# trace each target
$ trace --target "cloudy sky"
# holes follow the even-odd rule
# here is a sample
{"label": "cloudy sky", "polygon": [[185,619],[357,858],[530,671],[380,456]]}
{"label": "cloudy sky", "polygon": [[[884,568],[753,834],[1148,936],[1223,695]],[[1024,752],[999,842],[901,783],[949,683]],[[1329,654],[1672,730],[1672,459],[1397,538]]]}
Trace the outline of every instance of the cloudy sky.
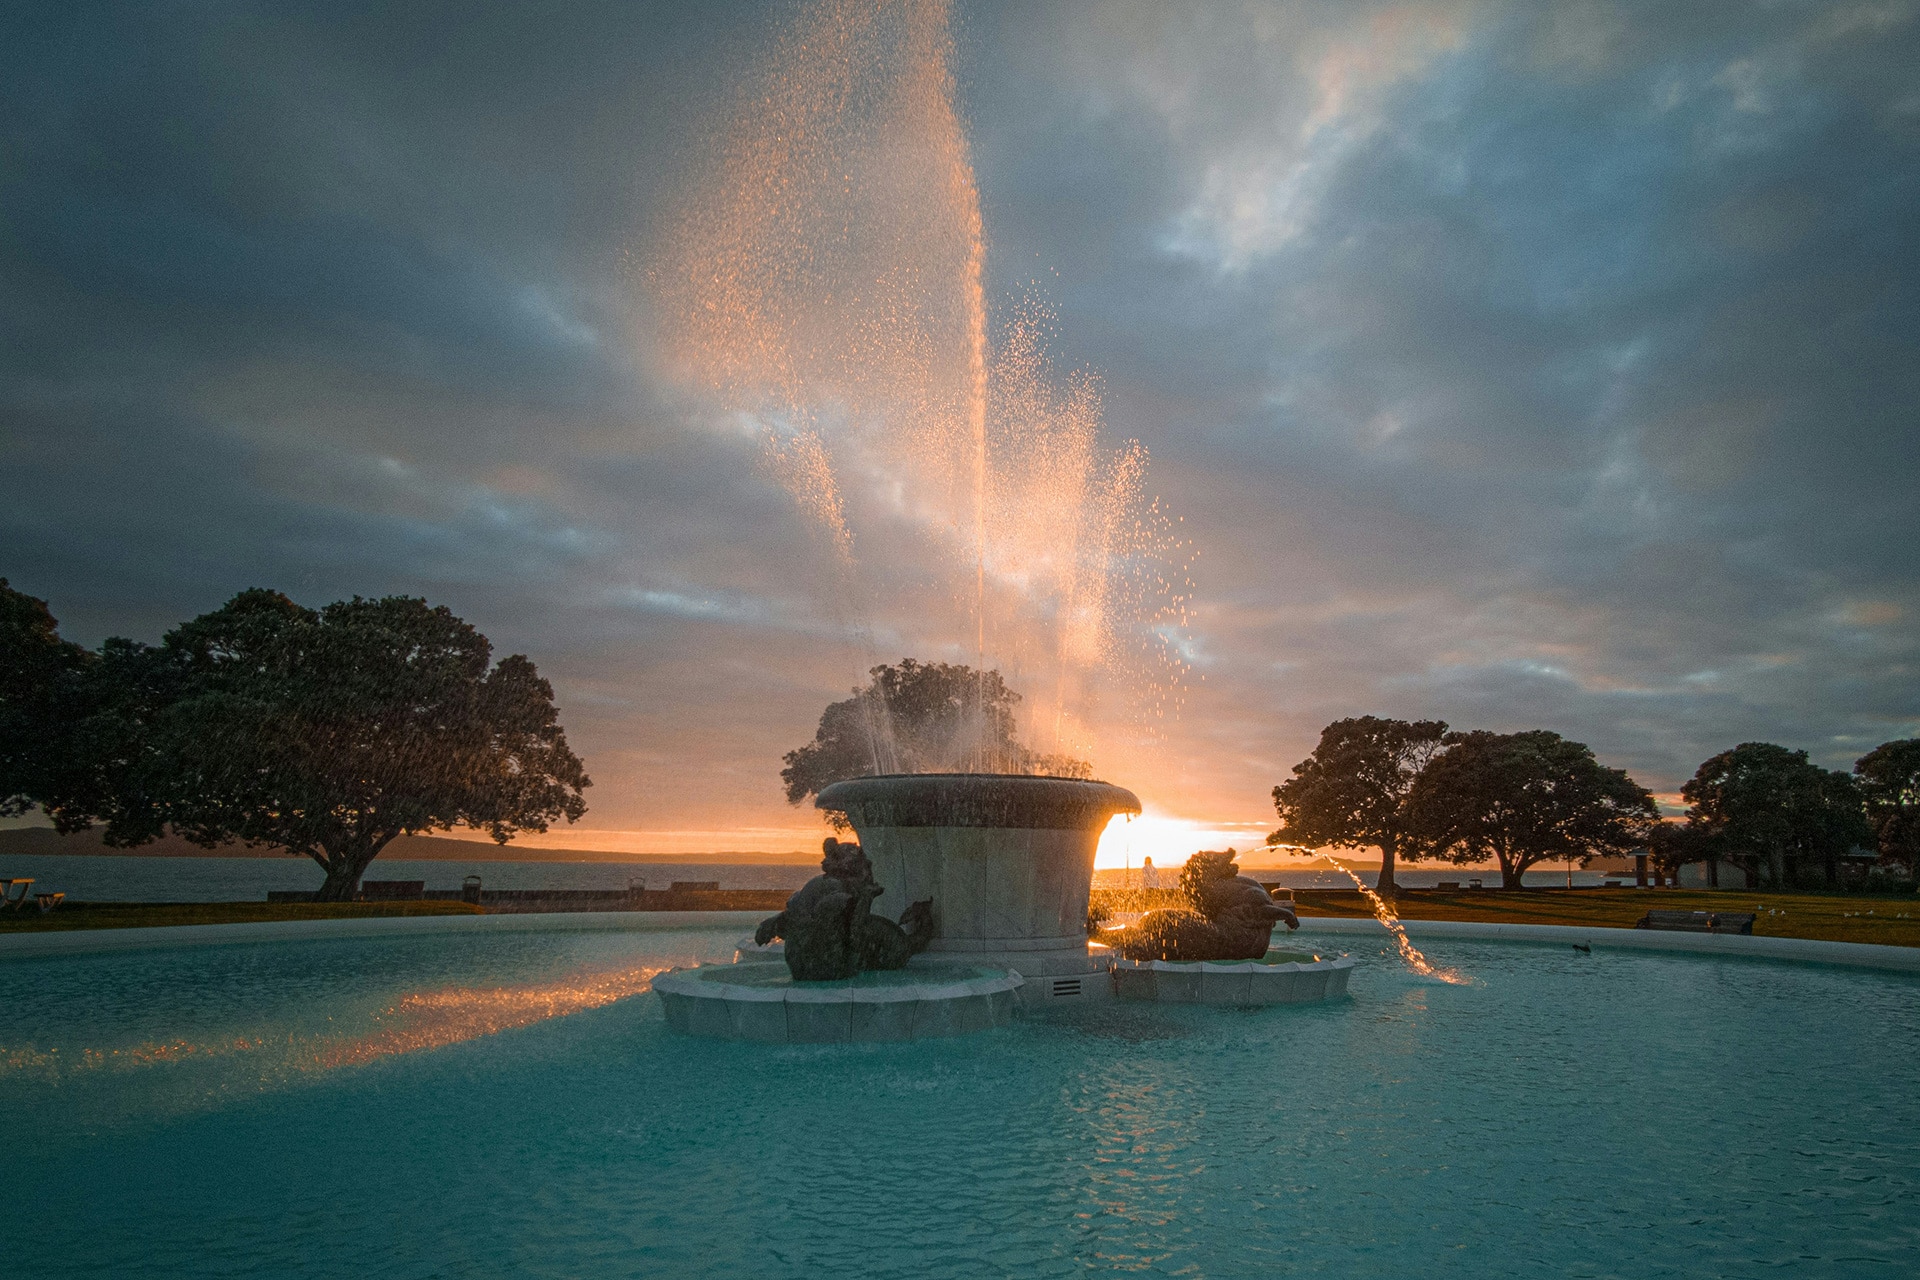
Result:
{"label": "cloudy sky", "polygon": [[[1269,793],[1331,718],[1368,713],[1564,732],[1666,793],[1708,755],[1746,739],[1786,743],[1836,768],[1920,722],[1920,13],[1909,3],[963,3],[954,17],[954,75],[986,227],[986,296],[998,316],[1039,282],[1056,366],[1100,376],[1109,444],[1138,440],[1194,554],[1183,707],[1147,751],[1091,755],[1161,816],[1248,835],[1265,829]],[[258,584],[315,605],[348,595],[423,594],[539,664],[595,780],[584,842],[662,849],[792,847],[815,823],[780,797],[779,760],[876,657],[965,657],[964,637],[911,627],[875,585],[851,612],[829,547],[744,430],[726,430],[668,374],[648,269],[793,5],[292,5],[178,6],[13,5],[0,25],[0,576],[49,601],[72,639],[144,638]]]}

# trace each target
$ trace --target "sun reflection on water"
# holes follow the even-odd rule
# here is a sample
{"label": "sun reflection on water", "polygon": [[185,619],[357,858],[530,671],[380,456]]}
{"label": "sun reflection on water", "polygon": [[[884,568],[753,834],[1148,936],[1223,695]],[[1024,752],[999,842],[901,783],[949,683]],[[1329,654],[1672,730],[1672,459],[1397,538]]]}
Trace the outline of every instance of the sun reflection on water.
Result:
{"label": "sun reflection on water", "polygon": [[38,1073],[52,1081],[94,1073],[135,1071],[190,1062],[235,1058],[260,1063],[263,1078],[284,1077],[368,1064],[383,1058],[434,1050],[596,1008],[645,992],[665,966],[649,965],[579,973],[557,982],[495,987],[454,987],[406,994],[375,1015],[371,1031],[343,1036],[301,1034],[240,1036],[229,1038],[151,1040],[118,1048],[0,1048],[0,1064],[6,1072]]}

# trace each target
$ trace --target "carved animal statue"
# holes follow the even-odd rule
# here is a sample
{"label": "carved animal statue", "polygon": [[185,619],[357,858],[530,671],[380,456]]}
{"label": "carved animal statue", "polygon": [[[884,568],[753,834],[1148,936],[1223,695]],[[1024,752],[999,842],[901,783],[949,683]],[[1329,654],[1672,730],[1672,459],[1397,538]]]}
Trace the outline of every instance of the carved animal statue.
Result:
{"label": "carved animal statue", "polygon": [[1165,908],[1149,911],[1131,927],[1099,931],[1094,937],[1128,959],[1177,961],[1257,959],[1267,954],[1272,927],[1283,919],[1291,930],[1298,928],[1298,918],[1290,905],[1274,901],[1263,887],[1248,877],[1240,876],[1231,850],[1224,853],[1206,852],[1195,853],[1181,873],[1181,887],[1194,909]]}
{"label": "carved animal statue", "polygon": [[858,844],[828,838],[823,846],[822,872],[790,897],[784,911],[760,923],[754,938],[762,946],[778,937],[784,941],[784,956],[795,981],[817,981],[852,978],[859,971],[902,968],[910,957],[925,949],[934,934],[931,899],[910,904],[897,923],[871,913],[871,905],[885,890],[873,878],[871,864]]}

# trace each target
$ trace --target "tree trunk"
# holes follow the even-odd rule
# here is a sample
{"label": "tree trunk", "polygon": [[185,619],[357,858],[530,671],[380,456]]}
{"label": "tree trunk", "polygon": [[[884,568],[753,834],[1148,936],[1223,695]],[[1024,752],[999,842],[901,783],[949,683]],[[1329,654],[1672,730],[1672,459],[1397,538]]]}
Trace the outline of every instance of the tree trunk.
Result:
{"label": "tree trunk", "polygon": [[1503,890],[1518,890],[1523,888],[1523,875],[1525,868],[1524,864],[1513,863],[1503,856],[1500,860]]}
{"label": "tree trunk", "polygon": [[1383,896],[1397,896],[1397,884],[1395,880],[1396,854],[1394,845],[1390,842],[1381,844],[1382,862],[1376,885],[1376,892]]}
{"label": "tree trunk", "polygon": [[361,879],[365,871],[391,837],[375,840],[370,846],[350,847],[343,850],[328,850],[327,876],[314,900],[322,902],[352,902],[358,895]]}
{"label": "tree trunk", "polygon": [[350,902],[357,896],[364,863],[348,857],[334,856],[329,859],[326,877],[320,889],[316,893],[315,900],[322,902]]}

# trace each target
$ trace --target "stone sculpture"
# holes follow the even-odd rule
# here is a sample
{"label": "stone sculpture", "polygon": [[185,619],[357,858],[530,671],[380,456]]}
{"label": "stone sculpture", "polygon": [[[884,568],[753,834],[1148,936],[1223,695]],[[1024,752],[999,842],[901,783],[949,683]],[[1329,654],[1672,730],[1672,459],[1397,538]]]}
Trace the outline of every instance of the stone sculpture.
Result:
{"label": "stone sculpture", "polygon": [[1239,875],[1232,851],[1195,853],[1181,873],[1181,888],[1194,909],[1165,908],[1148,911],[1136,924],[1125,928],[1099,930],[1094,937],[1127,959],[1185,961],[1257,959],[1267,954],[1272,926],[1283,919],[1291,930],[1299,927],[1297,916],[1290,905],[1274,901],[1260,883]]}
{"label": "stone sculpture", "polygon": [[785,910],[761,923],[755,934],[756,943],[763,946],[777,938],[784,941],[784,957],[795,981],[818,981],[850,978],[862,970],[901,969],[911,956],[925,950],[934,935],[931,898],[910,904],[897,923],[871,913],[871,905],[885,890],[874,879],[871,865],[859,844],[827,838],[823,845],[822,872],[789,898]]}

